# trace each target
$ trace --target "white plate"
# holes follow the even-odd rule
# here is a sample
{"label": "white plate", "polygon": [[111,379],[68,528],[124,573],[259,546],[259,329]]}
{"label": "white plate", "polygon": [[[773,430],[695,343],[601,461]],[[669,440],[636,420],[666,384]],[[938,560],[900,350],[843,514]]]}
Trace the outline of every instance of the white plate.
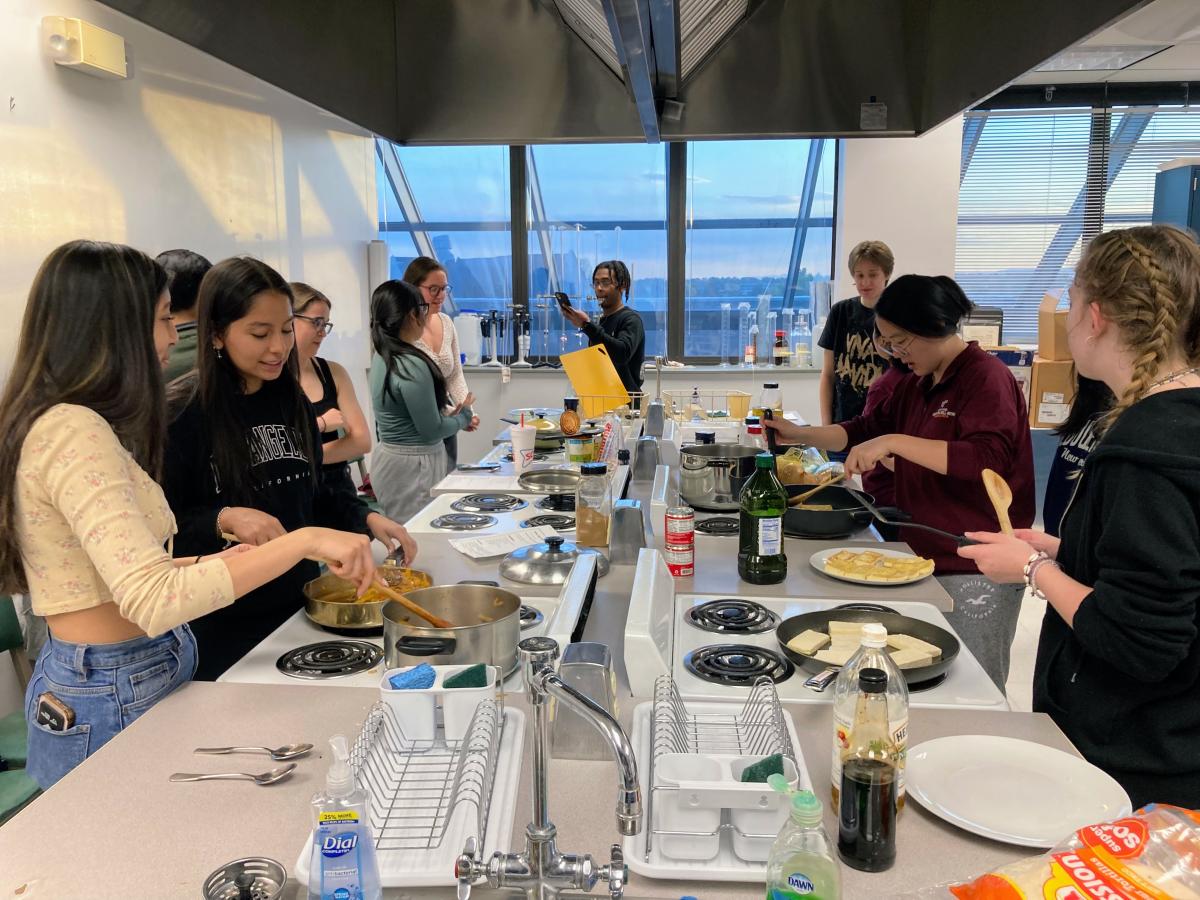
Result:
{"label": "white plate", "polygon": [[1003,842],[1037,848],[1053,847],[1080,827],[1130,815],[1132,808],[1127,794],[1113,778],[1081,758],[1050,747],[1013,738],[985,735],[960,735],[931,740],[908,750],[906,772],[907,793],[937,816],[972,833]]}
{"label": "white plate", "polygon": [[883,582],[845,575],[827,571],[825,567],[825,561],[835,554],[844,550],[856,553],[869,549],[882,555],[895,558],[918,558],[915,554],[879,547],[863,547],[836,547],[818,551],[810,557],[810,564],[815,570],[832,578],[848,582],[876,587],[885,587],[912,584],[928,578],[932,573],[913,577],[900,581]]}

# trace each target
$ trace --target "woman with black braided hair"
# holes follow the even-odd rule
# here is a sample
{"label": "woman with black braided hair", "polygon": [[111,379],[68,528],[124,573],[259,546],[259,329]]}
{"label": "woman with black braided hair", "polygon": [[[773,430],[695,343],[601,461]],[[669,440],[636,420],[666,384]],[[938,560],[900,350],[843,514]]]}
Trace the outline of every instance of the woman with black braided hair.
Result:
{"label": "woman with black braided hair", "polygon": [[1136,808],[1150,801],[1200,808],[1200,327],[1200,249],[1189,234],[1170,226],[1148,226],[1104,233],[1091,242],[1077,267],[1068,319],[1068,340],[1080,375],[1103,381],[1118,399],[1101,423],[1102,437],[1086,461],[1074,495],[1062,519],[1059,538],[1023,528],[1012,535],[969,533],[984,544],[959,549],[995,581],[1022,582],[1047,602],[1034,672],[1034,710],[1048,712],[1082,754],[1122,783]]}
{"label": "woman with black braided hair", "polygon": [[643,381],[642,369],[645,349],[645,331],[640,315],[627,305],[631,282],[630,271],[620,259],[600,262],[595,268],[592,276],[593,288],[602,312],[599,323],[592,323],[587,313],[572,307],[563,308],[563,315],[570,322],[581,329],[588,339],[589,346],[604,345],[626,390],[632,393],[641,392]]}

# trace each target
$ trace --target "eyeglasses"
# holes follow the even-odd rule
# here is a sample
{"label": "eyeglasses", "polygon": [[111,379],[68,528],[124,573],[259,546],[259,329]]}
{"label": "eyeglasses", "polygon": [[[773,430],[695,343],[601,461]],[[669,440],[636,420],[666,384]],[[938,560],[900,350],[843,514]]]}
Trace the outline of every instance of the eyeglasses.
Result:
{"label": "eyeglasses", "polygon": [[877,327],[874,332],[874,337],[876,342],[883,351],[889,355],[893,355],[906,353],[911,345],[916,340],[917,336],[911,334],[906,338],[896,341],[892,341],[883,337]]}
{"label": "eyeglasses", "polygon": [[593,287],[602,288],[608,288],[614,285],[614,281],[609,278],[603,278],[601,279],[594,279],[592,283]]}
{"label": "eyeglasses", "polygon": [[430,296],[435,299],[444,295],[448,296],[452,295],[453,291],[452,286],[448,284],[446,285],[421,285],[422,289],[429,292]]}
{"label": "eyeglasses", "polygon": [[333,323],[323,317],[312,317],[300,314],[294,314],[294,318],[307,321],[315,330],[323,335],[328,335],[333,329]]}

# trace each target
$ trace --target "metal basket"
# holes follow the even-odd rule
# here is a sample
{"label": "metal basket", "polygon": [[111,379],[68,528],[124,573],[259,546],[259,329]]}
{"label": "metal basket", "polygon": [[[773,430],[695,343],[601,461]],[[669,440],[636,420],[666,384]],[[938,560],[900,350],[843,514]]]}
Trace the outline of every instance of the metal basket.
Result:
{"label": "metal basket", "polygon": [[750,413],[750,394],[742,391],[721,389],[717,390],[668,390],[663,392],[664,413],[679,423],[688,422],[739,423]]}

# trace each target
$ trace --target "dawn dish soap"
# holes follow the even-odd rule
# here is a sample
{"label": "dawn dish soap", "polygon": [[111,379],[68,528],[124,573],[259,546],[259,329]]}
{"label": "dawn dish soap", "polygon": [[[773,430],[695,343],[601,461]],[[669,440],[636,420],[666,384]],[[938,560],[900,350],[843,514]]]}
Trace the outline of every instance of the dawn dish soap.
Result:
{"label": "dawn dish soap", "polygon": [[790,817],[781,830],[770,852],[766,872],[766,900],[840,900],[841,892],[839,864],[833,854],[830,842],[822,824],[823,804],[810,790],[792,791],[783,775],[774,774],[767,779],[772,788],[788,797]]}
{"label": "dawn dish soap", "polygon": [[310,861],[308,900],[381,900],[382,890],[373,837],[367,820],[368,797],[356,784],[348,761],[349,755],[345,735],[335,735],[330,741],[333,757],[327,776],[325,790],[314,795],[312,800],[314,832]]}

